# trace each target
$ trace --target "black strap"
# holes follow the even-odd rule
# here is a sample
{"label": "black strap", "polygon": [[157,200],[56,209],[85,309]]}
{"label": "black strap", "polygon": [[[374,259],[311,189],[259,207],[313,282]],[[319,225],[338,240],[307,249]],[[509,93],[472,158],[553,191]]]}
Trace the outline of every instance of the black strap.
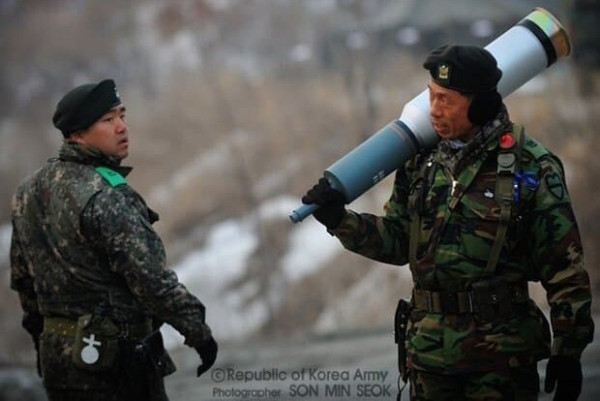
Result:
{"label": "black strap", "polygon": [[523,127],[520,125],[514,125],[513,130],[515,137],[515,145],[508,149],[500,149],[498,154],[497,165],[496,190],[496,199],[500,207],[500,219],[495,238],[493,243],[485,270],[484,275],[489,276],[493,275],[499,261],[502,248],[505,243],[506,236],[509,226],[511,217],[515,208],[513,197],[513,186],[515,173],[518,169],[521,156],[521,152],[523,144]]}
{"label": "black strap", "polygon": [[421,215],[424,211],[423,210],[425,199],[434,179],[436,170],[436,165],[431,155],[419,168],[419,175],[416,180],[417,186],[413,191],[409,199],[409,207],[414,210],[411,215],[411,221],[409,227],[409,262],[411,267],[416,266],[418,256],[417,252],[420,240],[420,235]]}

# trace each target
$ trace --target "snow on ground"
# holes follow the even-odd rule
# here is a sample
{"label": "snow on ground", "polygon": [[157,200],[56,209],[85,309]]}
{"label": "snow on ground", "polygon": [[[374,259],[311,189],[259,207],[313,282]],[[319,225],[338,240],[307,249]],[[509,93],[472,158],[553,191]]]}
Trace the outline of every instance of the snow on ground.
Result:
{"label": "snow on ground", "polygon": [[[273,286],[274,293],[262,297],[250,304],[245,302],[249,295],[255,294],[258,290],[257,282],[250,281],[237,290],[227,290],[228,285],[245,274],[248,259],[256,249],[259,243],[257,229],[257,221],[263,220],[287,218],[288,214],[298,206],[298,198],[283,196],[268,200],[247,216],[241,218],[224,220],[207,229],[207,238],[203,247],[192,251],[178,263],[169,267],[176,272],[181,282],[207,306],[207,321],[218,338],[229,340],[240,339],[260,327],[268,317],[268,304],[281,301],[284,294],[276,294],[278,286]],[[312,219],[308,219],[292,228],[290,242],[290,248],[279,263],[283,274],[282,279],[289,283],[300,279],[317,270],[342,250],[337,241]],[[182,337],[171,327],[165,325],[162,329],[167,347],[173,348],[183,343]]]}
{"label": "snow on ground", "polygon": [[296,281],[314,272],[331,260],[343,249],[337,240],[326,232],[321,224],[311,218],[299,224],[291,233],[290,247],[282,261],[282,268],[287,278],[291,281]]}

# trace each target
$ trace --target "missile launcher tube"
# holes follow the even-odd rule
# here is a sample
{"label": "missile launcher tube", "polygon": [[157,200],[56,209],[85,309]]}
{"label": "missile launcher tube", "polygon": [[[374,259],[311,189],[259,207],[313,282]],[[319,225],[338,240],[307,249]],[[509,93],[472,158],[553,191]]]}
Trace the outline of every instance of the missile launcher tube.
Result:
{"label": "missile launcher tube", "polygon": [[[425,90],[407,103],[404,107],[399,118],[389,123],[361,144],[327,168],[324,173],[333,188],[340,190],[345,196],[346,203],[350,203],[413,157],[421,150],[435,146],[439,138],[430,124],[428,91]],[[498,91],[504,98],[543,71],[559,59],[566,57],[570,54],[570,44],[568,36],[558,20],[544,8],[535,8],[532,12],[488,45],[485,48],[496,58],[499,68],[504,72],[498,84]],[[298,223],[318,209],[318,205],[303,205],[290,214],[291,222]]]}

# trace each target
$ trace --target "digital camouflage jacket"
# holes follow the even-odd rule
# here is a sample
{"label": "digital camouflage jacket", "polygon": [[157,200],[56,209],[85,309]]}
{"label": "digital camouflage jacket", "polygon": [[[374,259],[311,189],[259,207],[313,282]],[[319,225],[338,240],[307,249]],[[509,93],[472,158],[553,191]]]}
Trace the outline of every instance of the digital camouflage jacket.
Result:
{"label": "digital camouflage jacket", "polygon": [[[347,249],[374,260],[403,266],[409,262],[410,224],[416,212],[409,207],[409,198],[416,185],[422,163],[432,163],[431,183],[422,202],[416,263],[410,267],[415,287],[431,291],[465,291],[482,278],[499,223],[500,211],[495,199],[499,132],[458,172],[449,172],[438,145],[426,156],[419,155],[397,171],[392,195],[385,207],[385,215],[359,214],[349,210],[337,228],[331,231]],[[593,321],[590,314],[591,298],[589,279],[584,267],[582,247],[560,160],[530,137],[525,135],[519,170],[537,178],[539,185],[536,190],[521,184],[517,212],[513,214],[495,272],[495,276],[506,276],[521,282],[540,281],[547,292],[553,333],[552,353],[579,356],[593,335]],[[496,323],[479,322],[470,314],[447,315],[414,310],[411,316],[407,335],[408,366],[414,368],[448,374],[501,369],[533,363],[548,356],[550,338],[546,320],[531,301],[527,314]],[[453,196],[457,202],[451,207]]]}
{"label": "digital camouflage jacket", "polygon": [[[149,209],[141,196],[128,185],[111,186],[94,168],[104,166],[125,175],[132,169],[119,166],[119,162],[81,145],[65,142],[60,150],[58,158],[52,159],[42,168],[24,180],[17,190],[13,200],[13,231],[10,254],[11,262],[11,288],[18,292],[24,312],[23,325],[33,335],[35,342],[41,331],[43,317],[64,317],[74,319],[93,312],[100,303],[111,305],[115,319],[132,323],[151,318],[156,322],[167,322],[184,336],[188,345],[195,346],[208,338],[210,331],[205,324],[205,309],[202,303],[181,284],[173,271],[165,269],[165,252],[162,241],[152,227],[152,223],[158,219],[158,215]],[[65,372],[57,372],[54,378],[45,377],[45,384],[59,387],[77,385]],[[54,357],[68,361],[71,344],[56,339]]]}

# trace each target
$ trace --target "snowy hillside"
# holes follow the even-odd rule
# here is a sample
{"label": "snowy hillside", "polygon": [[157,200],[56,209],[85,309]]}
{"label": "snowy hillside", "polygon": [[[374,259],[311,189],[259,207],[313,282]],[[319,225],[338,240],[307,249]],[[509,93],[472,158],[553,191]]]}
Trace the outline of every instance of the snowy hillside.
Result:
{"label": "snowy hillside", "polygon": [[[10,201],[17,183],[55,154],[62,138],[49,122],[59,97],[74,85],[107,77],[114,77],[127,107],[131,153],[126,163],[135,167],[128,180],[162,217],[155,227],[165,242],[169,266],[207,306],[207,319],[221,342],[240,342],[247,338],[276,339],[389,326],[397,298],[410,295],[411,279],[406,267],[383,265],[349,253],[312,218],[294,226],[287,218],[304,192],[318,180],[324,169],[400,114],[404,104],[425,89],[427,75],[421,65],[426,50],[452,40],[486,43],[523,17],[535,2],[462,0],[477,18],[456,11],[448,2],[405,0],[358,1],[350,0],[172,0],[93,1],[89,0],[26,1],[0,1],[0,49],[4,57],[0,67],[0,250],[0,273],[7,289]],[[597,134],[598,98],[583,101],[572,88],[570,64],[562,61],[512,95],[507,102],[513,118],[564,158],[590,266],[597,264],[598,221],[596,176],[600,168]],[[32,346],[20,325],[20,310],[15,292],[0,291],[0,325],[2,330],[0,363],[33,363]],[[379,213],[391,190],[389,178],[353,203],[354,210]],[[164,328],[170,348],[183,342],[172,329]],[[558,15],[557,0],[544,4]]]}
{"label": "snowy hillside", "polygon": [[[272,292],[249,303],[245,301],[259,291],[258,283],[251,278],[238,290],[228,290],[228,286],[245,274],[249,257],[256,250],[259,241],[256,224],[257,220],[286,219],[290,211],[298,205],[298,200],[291,197],[280,197],[264,202],[258,209],[241,219],[228,219],[217,224],[207,230],[205,245],[188,253],[179,263],[171,267],[186,286],[203,301],[207,307],[207,319],[216,336],[224,340],[239,340],[261,327],[269,317],[267,302],[277,307],[285,296],[285,287],[307,275],[313,273],[333,258],[342,250],[340,244],[326,232],[321,225],[311,220],[297,226],[291,231],[288,250],[282,259],[271,262],[278,265],[277,273],[271,279],[273,283]],[[177,344],[183,341],[173,329],[164,327],[168,344]]]}

